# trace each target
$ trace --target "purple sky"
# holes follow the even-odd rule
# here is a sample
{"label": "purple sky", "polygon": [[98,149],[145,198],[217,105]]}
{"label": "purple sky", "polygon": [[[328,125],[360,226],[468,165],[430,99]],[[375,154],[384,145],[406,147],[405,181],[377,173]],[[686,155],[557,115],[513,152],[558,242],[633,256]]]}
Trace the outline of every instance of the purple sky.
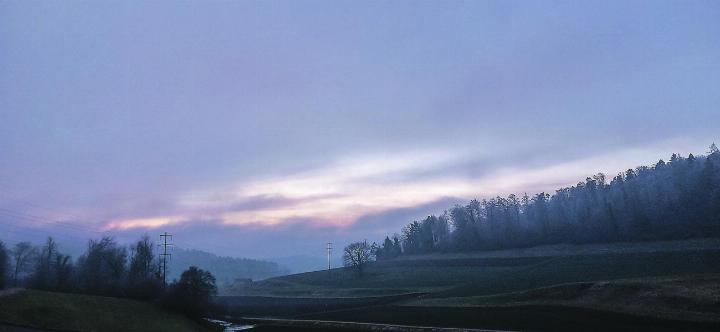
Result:
{"label": "purple sky", "polygon": [[577,182],[596,172],[612,173],[667,157],[672,153],[703,153],[711,142],[718,141],[717,121],[720,108],[720,3],[716,1],[352,1],[186,1],[47,2],[5,1],[0,2],[0,241],[13,242],[51,234],[80,247],[87,238],[111,233],[123,241],[147,233],[173,232],[177,245],[234,256],[259,257],[323,254],[324,243],[331,239],[339,247],[355,239],[379,240],[411,220],[442,211],[457,202],[500,194],[545,191]]}

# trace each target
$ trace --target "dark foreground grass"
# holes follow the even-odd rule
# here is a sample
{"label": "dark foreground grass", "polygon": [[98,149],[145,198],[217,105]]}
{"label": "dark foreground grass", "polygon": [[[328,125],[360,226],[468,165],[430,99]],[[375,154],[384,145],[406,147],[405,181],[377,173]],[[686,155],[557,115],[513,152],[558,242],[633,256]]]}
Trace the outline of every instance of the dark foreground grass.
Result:
{"label": "dark foreground grass", "polygon": [[630,279],[596,282],[581,282],[534,289],[527,291],[495,295],[442,298],[420,298],[406,302],[405,305],[419,305],[443,307],[451,306],[462,307],[489,307],[535,305],[545,305],[586,308],[660,318],[690,321],[720,322],[720,274],[710,274],[697,276]]}
{"label": "dark foreground grass", "polygon": [[422,294],[413,293],[409,294],[386,296],[334,298],[315,298],[281,297],[239,296],[225,296],[217,297],[216,301],[226,309],[231,314],[237,316],[282,316],[287,317],[316,312],[322,312],[352,308],[387,304],[410,299],[416,298]]}
{"label": "dark foreground grass", "polygon": [[132,300],[106,297],[27,290],[11,295],[0,297],[0,321],[20,325],[46,329],[70,331],[105,331],[110,332],[133,331],[148,332],[171,331],[209,331],[204,327],[181,315],[164,310],[150,303]]}
{"label": "dark foreground grass", "polygon": [[[281,296],[272,298],[273,305],[247,302],[230,310],[231,315],[241,316],[250,313],[260,313],[264,316],[409,325],[540,331],[720,331],[718,320],[713,317],[715,311],[702,307],[720,303],[702,300],[703,293],[679,292],[674,291],[689,284],[649,286],[644,283],[652,279],[672,277],[682,281],[697,275],[711,275],[720,273],[720,242],[707,240],[636,244],[628,245],[620,244],[572,246],[567,251],[556,248],[532,248],[502,252],[441,255],[437,254],[376,263],[368,266],[362,277],[347,269],[306,273],[276,278],[254,284],[248,290],[250,294]],[[489,303],[487,296],[525,291],[571,283],[576,285],[552,288],[560,294],[556,301],[544,301],[544,293],[523,303],[500,305]],[[397,294],[398,290],[421,292],[426,295],[388,303],[367,301],[354,296],[360,289],[365,294]],[[636,279],[636,283],[598,287],[596,283],[621,279]],[[621,301],[634,310],[613,310],[613,305]],[[717,278],[700,285],[706,289],[718,286]],[[664,295],[648,298],[648,291],[662,290]],[[347,294],[345,299],[324,298],[329,294]],[[518,299],[497,297],[489,300],[511,302]],[[593,292],[582,293],[583,289],[594,286]]]}
{"label": "dark foreground grass", "polygon": [[554,306],[530,306],[471,308],[395,306],[390,305],[354,309],[309,315],[304,315],[302,319],[330,320],[429,326],[529,331],[676,331],[720,331],[720,323],[706,322],[692,322],[643,317],[599,310]]}
{"label": "dark foreground grass", "polygon": [[270,279],[254,284],[246,289],[246,293],[241,295],[319,297],[325,296],[332,297],[338,296],[351,297],[361,289],[364,294],[385,295],[412,292],[430,292],[436,297],[486,295],[518,291],[572,282],[611,280],[615,279],[686,275],[710,273],[720,273],[720,248],[694,249],[665,251],[600,253],[551,256],[442,259],[438,254],[427,260],[421,259],[381,262],[369,265],[362,277],[347,269],[337,269],[332,271],[312,272]]}
{"label": "dark foreground grass", "polygon": [[597,254],[589,255],[563,256],[549,259],[540,263],[519,268],[507,273],[489,276],[470,281],[447,290],[434,293],[432,297],[487,295],[519,291],[566,283],[635,278],[670,276],[682,276],[720,272],[720,250],[693,250],[680,252],[676,251],[669,252]]}

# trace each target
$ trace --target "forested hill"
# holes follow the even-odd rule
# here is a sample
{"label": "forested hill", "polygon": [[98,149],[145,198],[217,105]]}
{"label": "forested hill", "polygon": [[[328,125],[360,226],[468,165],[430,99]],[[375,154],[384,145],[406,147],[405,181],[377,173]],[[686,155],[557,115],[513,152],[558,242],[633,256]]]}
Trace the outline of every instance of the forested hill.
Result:
{"label": "forested hill", "polygon": [[257,280],[287,274],[288,270],[273,262],[245,258],[225,257],[202,251],[182,249],[177,248],[173,252],[170,265],[169,279],[174,279],[179,277],[181,272],[185,270],[190,266],[195,266],[211,272],[216,278],[219,286],[232,282],[238,278],[244,278]]}
{"label": "forested hill", "polygon": [[668,161],[660,160],[653,165],[630,169],[609,179],[605,174],[599,173],[574,186],[557,189],[554,194],[542,193],[470,201],[467,205],[452,207],[441,216],[430,216],[424,220],[412,222],[402,229],[402,235],[386,239],[376,250],[378,259],[390,258],[403,253],[408,254],[444,251],[461,251],[521,247],[545,244],[664,240],[720,236],[720,153],[714,143],[706,156],[682,156],[674,153]]}

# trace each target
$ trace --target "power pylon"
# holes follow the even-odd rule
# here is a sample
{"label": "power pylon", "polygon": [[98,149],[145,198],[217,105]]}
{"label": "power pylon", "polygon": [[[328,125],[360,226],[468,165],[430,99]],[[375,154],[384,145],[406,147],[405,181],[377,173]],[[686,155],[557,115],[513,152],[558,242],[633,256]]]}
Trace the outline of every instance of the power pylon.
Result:
{"label": "power pylon", "polygon": [[333,248],[332,247],[332,242],[328,242],[326,243],[327,257],[328,271],[330,271],[331,267],[331,253]]}
{"label": "power pylon", "polygon": [[164,288],[167,284],[166,280],[167,268],[167,263],[172,253],[168,253],[168,247],[174,246],[170,243],[168,243],[168,237],[172,242],[172,235],[165,232],[160,235],[162,244],[158,244],[163,247],[163,252],[160,254],[161,258],[162,269],[163,285]]}

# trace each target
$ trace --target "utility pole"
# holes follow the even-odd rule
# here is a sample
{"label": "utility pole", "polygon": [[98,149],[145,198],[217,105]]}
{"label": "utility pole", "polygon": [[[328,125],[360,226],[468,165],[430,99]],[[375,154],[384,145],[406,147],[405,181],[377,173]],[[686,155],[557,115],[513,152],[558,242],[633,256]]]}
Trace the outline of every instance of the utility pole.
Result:
{"label": "utility pole", "polygon": [[161,239],[163,243],[158,245],[163,246],[163,251],[160,255],[161,257],[162,271],[163,283],[163,287],[167,286],[166,285],[167,262],[171,254],[167,252],[168,247],[173,245],[167,241],[169,237],[171,241],[173,236],[165,232],[160,235]]}
{"label": "utility pole", "polygon": [[331,258],[332,246],[332,242],[327,242],[326,246],[327,254],[328,271],[330,271],[331,267]]}

